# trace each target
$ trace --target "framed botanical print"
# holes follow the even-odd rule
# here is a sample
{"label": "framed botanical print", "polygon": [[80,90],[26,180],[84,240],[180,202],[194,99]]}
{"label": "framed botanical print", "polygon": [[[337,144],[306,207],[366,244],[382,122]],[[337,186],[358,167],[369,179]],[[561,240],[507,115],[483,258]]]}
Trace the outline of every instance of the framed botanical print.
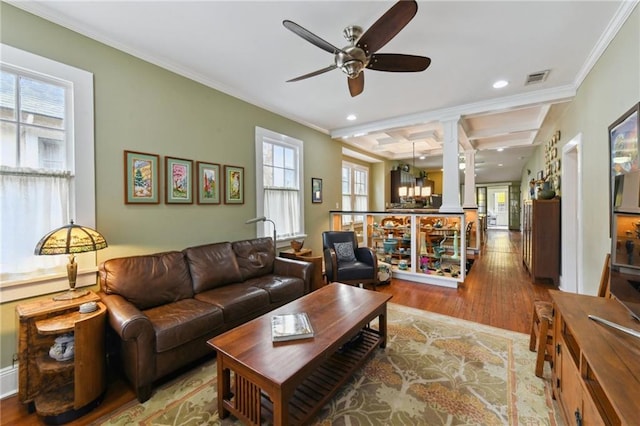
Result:
{"label": "framed botanical print", "polygon": [[155,154],[144,153],[124,150],[125,186],[125,204],[157,204],[160,202],[159,189],[160,185],[159,174],[159,156]]}
{"label": "framed botanical print", "polygon": [[236,166],[224,165],[225,181],[225,191],[224,200],[225,204],[244,204],[244,168]]}
{"label": "framed botanical print", "polygon": [[311,178],[312,188],[312,203],[322,203],[322,179],[318,178]]}
{"label": "framed botanical print", "polygon": [[193,161],[184,159],[169,157],[165,157],[165,194],[165,204],[189,204],[193,203]]}
{"label": "framed botanical print", "polygon": [[197,191],[197,204],[220,204],[220,184],[221,180],[219,164],[202,162],[198,161],[196,164],[197,174],[197,183],[198,187]]}

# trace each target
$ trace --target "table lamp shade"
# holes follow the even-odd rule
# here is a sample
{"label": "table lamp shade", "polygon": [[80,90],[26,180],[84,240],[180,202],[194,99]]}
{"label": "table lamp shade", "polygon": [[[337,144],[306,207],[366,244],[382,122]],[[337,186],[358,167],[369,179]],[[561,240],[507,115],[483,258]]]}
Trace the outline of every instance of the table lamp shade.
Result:
{"label": "table lamp shade", "polygon": [[76,291],[75,288],[77,273],[77,263],[75,263],[75,254],[96,251],[107,247],[107,243],[104,237],[100,233],[93,229],[85,226],[75,225],[72,220],[69,225],[65,225],[50,232],[39,240],[34,251],[36,255],[50,255],[69,254],[69,262],[67,265],[67,273],[69,281],[70,291],[54,297],[54,300],[61,300],[72,299],[86,295],[89,291]]}

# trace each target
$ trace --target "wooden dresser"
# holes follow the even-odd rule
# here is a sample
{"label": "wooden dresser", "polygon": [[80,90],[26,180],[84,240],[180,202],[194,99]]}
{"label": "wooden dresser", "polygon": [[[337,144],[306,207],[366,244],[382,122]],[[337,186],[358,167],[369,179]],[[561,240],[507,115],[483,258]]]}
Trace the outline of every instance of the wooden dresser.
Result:
{"label": "wooden dresser", "polygon": [[567,425],[640,425],[640,339],[589,319],[588,315],[595,315],[634,330],[640,331],[640,325],[617,300],[600,297],[573,294],[552,290],[550,292],[554,305],[554,347],[552,376],[553,392],[563,411]]}
{"label": "wooden dresser", "polygon": [[560,200],[556,198],[549,200],[531,200],[525,201],[523,211],[523,232],[522,236],[523,248],[523,262],[531,277],[532,282],[539,278],[551,279],[556,286],[559,282],[560,268]]}

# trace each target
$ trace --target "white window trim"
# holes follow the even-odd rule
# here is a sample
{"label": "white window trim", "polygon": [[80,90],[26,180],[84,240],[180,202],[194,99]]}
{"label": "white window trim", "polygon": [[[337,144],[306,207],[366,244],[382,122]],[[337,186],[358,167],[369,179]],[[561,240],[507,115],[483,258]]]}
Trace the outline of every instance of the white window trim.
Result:
{"label": "white window trim", "polygon": [[[68,134],[73,140],[74,153],[75,223],[95,228],[95,189],[94,132],[94,105],[93,74],[89,72],[0,43],[0,59],[2,63],[32,74],[39,73],[44,76],[69,82],[73,88],[72,106],[74,119],[73,125]],[[35,279],[0,283],[0,303],[66,290],[69,286],[65,269],[58,274]],[[96,273],[97,267],[96,254],[92,253],[88,256],[84,255],[81,261],[83,269],[79,270],[76,287],[96,285]]]}
{"label": "white window trim", "polygon": [[[255,131],[256,173],[256,217],[260,217],[264,216],[264,186],[263,175],[264,171],[263,154],[263,141],[265,138],[280,142],[284,144],[298,148],[299,174],[299,185],[301,197],[300,214],[300,224],[301,234],[288,238],[276,241],[276,247],[283,247],[288,246],[291,240],[301,238],[306,238],[306,233],[304,217],[305,192],[304,191],[304,171],[303,167],[304,161],[303,141],[273,131],[256,126]],[[257,237],[268,237],[272,235],[265,232],[266,229],[265,222],[257,222]]]}

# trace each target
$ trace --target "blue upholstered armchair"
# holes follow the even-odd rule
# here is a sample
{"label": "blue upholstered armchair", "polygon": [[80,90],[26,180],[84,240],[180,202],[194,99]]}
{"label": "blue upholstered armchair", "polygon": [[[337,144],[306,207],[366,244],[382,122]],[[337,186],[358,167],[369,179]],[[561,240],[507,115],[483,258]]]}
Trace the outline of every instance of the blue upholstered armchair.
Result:
{"label": "blue upholstered armchair", "polygon": [[378,283],[378,262],[374,251],[368,247],[358,247],[358,243],[354,232],[344,231],[325,231],[322,235],[325,266],[326,274],[329,282],[338,282],[350,284],[371,284],[375,291]]}

